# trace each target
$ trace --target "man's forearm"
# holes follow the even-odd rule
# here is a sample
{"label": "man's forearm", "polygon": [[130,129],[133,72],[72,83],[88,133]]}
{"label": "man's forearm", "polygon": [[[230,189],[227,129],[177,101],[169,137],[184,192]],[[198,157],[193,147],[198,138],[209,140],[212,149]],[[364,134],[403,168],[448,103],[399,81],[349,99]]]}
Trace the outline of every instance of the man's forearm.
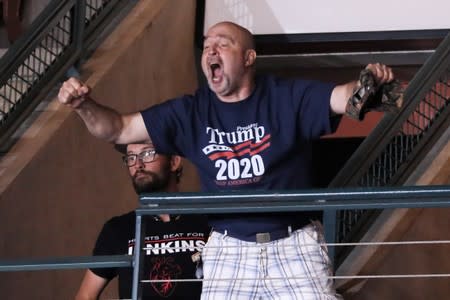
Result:
{"label": "man's forearm", "polygon": [[114,143],[123,144],[141,142],[150,140],[143,118],[139,112],[123,115],[110,108],[97,103],[89,97],[90,91],[89,87],[78,79],[72,77],[63,83],[58,94],[58,101],[63,104],[74,109],[82,119],[90,133],[96,137]]}
{"label": "man's forearm", "polygon": [[96,137],[105,140],[109,142],[116,142],[118,139],[123,128],[123,124],[121,115],[114,110],[108,107],[99,104],[90,98],[89,97],[79,106],[75,110],[82,119],[90,133]]}
{"label": "man's forearm", "polygon": [[357,84],[357,81],[353,81],[348,83],[336,86],[333,90],[332,93],[331,97],[330,102],[331,111],[335,114],[344,114],[346,109],[346,107],[348,100],[352,95],[354,91]]}

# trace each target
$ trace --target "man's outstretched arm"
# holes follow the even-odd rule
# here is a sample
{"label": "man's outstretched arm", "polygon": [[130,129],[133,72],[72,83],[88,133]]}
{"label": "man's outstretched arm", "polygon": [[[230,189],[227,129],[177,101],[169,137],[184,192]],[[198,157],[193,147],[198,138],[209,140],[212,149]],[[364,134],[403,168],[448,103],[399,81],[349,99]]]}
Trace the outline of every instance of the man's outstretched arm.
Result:
{"label": "man's outstretched arm", "polygon": [[143,120],[140,113],[135,113],[122,115],[110,108],[99,104],[89,97],[90,88],[79,80],[75,78],[71,78],[65,81],[59,91],[58,98],[59,102],[68,106],[74,109],[82,119],[90,133],[96,137],[113,143],[124,144],[143,141],[150,139]]}

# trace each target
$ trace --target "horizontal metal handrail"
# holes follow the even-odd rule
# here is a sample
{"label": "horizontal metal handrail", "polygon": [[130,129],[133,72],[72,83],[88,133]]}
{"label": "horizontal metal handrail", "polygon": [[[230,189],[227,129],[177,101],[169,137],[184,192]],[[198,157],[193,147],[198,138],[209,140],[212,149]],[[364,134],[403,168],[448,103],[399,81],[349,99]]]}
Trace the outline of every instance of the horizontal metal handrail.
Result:
{"label": "horizontal metal handrail", "polygon": [[273,212],[296,211],[327,210],[358,209],[400,208],[411,207],[445,207],[450,206],[450,186],[408,186],[410,187],[387,188],[389,187],[326,189],[291,191],[260,191],[241,193],[232,192],[214,193],[172,193],[144,194],[139,197],[141,205],[136,211],[136,215],[159,214],[163,213],[192,214]]}
{"label": "horizontal metal handrail", "polygon": [[129,267],[133,267],[133,257],[128,255],[111,255],[109,256],[90,256],[68,257],[47,258],[37,259],[24,259],[0,260],[0,272],[21,271],[29,271],[50,270],[65,269],[96,268]]}

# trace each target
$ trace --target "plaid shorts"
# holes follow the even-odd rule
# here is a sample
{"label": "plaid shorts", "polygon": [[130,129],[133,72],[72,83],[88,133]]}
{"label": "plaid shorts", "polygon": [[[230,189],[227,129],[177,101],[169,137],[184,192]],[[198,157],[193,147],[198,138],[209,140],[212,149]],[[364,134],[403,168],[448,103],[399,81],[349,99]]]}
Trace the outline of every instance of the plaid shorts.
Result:
{"label": "plaid shorts", "polygon": [[247,242],[213,231],[202,253],[204,279],[201,300],[240,299],[278,299],[282,300],[297,299],[342,299],[336,294],[333,284],[333,280],[328,277],[332,275],[332,270],[326,248],[318,244],[323,241],[323,235],[321,229],[314,225],[309,225],[301,229],[294,231],[289,237],[265,243]]}

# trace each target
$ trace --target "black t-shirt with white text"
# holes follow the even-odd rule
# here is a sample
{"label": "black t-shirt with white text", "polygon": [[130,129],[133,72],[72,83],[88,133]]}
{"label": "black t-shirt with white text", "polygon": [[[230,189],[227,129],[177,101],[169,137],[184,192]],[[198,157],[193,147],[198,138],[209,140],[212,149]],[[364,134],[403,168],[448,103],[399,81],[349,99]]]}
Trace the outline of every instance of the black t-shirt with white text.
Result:
{"label": "black t-shirt with white text", "polygon": [[[206,220],[203,216],[196,215],[194,216],[186,216],[172,217],[171,222],[161,222],[150,216],[144,216],[145,232],[144,246],[146,250],[142,253],[145,254],[142,280],[169,280],[164,282],[157,282],[143,283],[143,299],[199,299],[201,291],[201,282],[171,282],[170,279],[194,279],[196,266],[190,257],[205,245],[209,232]],[[105,223],[94,248],[93,255],[121,255],[125,254],[132,255],[135,241],[135,225],[136,217],[134,211],[111,219]],[[97,275],[110,280],[117,275],[119,280],[119,298],[131,298],[132,276],[132,268],[98,268],[90,270]]]}

